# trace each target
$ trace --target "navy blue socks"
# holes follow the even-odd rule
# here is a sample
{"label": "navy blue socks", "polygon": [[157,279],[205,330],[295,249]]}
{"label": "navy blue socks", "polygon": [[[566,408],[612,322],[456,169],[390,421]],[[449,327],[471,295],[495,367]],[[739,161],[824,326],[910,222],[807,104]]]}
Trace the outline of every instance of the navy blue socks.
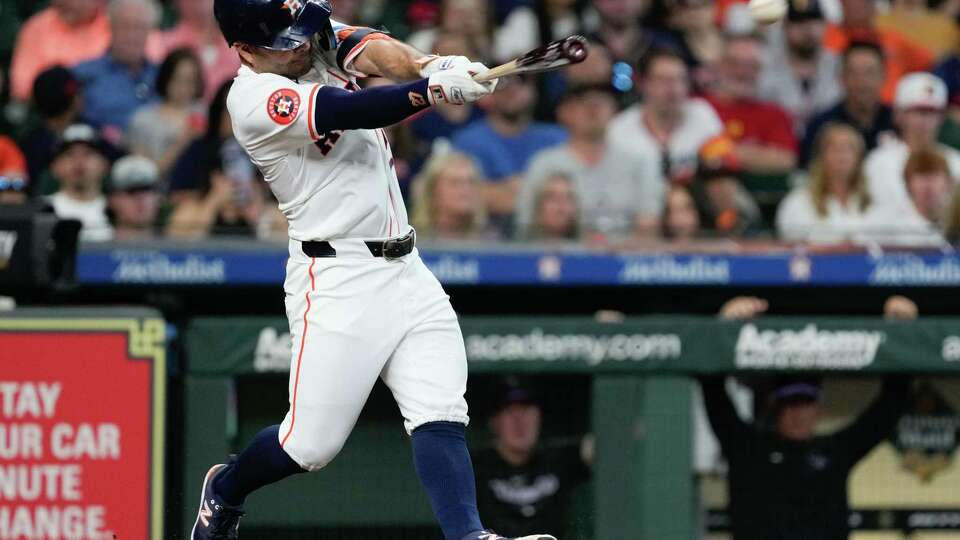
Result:
{"label": "navy blue socks", "polygon": [[273,425],[259,432],[233,463],[215,479],[214,490],[228,505],[241,506],[248,495],[257,489],[297,473],[305,472],[281,447],[278,436],[280,425]]}
{"label": "navy blue socks", "polygon": [[412,443],[415,469],[430,500],[433,511],[447,540],[460,540],[469,534],[483,530],[477,509],[475,477],[465,438],[465,426],[459,423],[433,422],[421,426],[412,432]]}

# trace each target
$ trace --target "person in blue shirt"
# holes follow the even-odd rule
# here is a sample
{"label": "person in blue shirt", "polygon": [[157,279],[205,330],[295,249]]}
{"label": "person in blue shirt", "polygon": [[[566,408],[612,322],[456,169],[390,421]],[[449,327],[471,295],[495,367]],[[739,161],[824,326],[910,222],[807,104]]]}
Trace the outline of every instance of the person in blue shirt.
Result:
{"label": "person in blue shirt", "polygon": [[159,21],[159,9],[153,0],[116,0],[110,4],[109,13],[112,35],[110,48],[104,56],[78,65],[73,69],[84,90],[84,107],[81,120],[101,130],[104,137],[114,143],[119,143],[135,110],[155,98],[154,87],[158,67],[146,59],[147,36]]}
{"label": "person in blue shirt", "polygon": [[541,150],[566,142],[567,134],[561,127],[551,124],[538,123],[532,121],[536,96],[535,84],[531,77],[520,75],[500,79],[499,91],[488,98],[490,106],[486,117],[456,132],[452,141],[454,148],[474,158],[487,181],[484,187],[484,196],[491,219],[499,226],[508,228],[522,177],[532,157]]}

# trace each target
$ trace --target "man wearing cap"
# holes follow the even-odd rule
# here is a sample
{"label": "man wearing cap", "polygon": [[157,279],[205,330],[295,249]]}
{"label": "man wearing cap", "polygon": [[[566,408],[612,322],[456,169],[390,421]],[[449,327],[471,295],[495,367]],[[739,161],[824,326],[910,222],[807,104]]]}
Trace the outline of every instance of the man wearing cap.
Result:
{"label": "man wearing cap", "polygon": [[33,106],[43,120],[22,138],[22,147],[26,158],[29,175],[36,187],[47,170],[53,158],[54,151],[65,130],[75,122],[82,106],[79,83],[71,71],[62,66],[55,66],[38,75],[33,84]]}
{"label": "man wearing cap", "polygon": [[127,156],[117,161],[112,168],[108,196],[108,213],[114,229],[114,238],[118,240],[126,240],[145,239],[154,236],[160,206],[159,181],[159,173],[157,167],[152,160],[141,156]]}
{"label": "man wearing cap", "polygon": [[[891,432],[905,407],[911,382],[907,376],[885,378],[879,397],[848,427],[827,435],[819,435],[814,431],[820,415],[821,387],[817,379],[797,377],[780,379],[770,395],[771,413],[769,427],[748,423],[740,418],[727,393],[723,375],[700,379],[709,423],[729,464],[728,477],[729,504],[734,540],[846,540],[849,534],[847,484],[849,474],[859,461]],[[735,298],[721,308],[720,317],[728,320],[749,319],[766,311],[769,303],[759,298]],[[892,297],[883,308],[887,319],[910,319],[916,317],[916,305],[901,297]],[[914,309],[904,309],[904,302]]]}
{"label": "man wearing cap", "polygon": [[567,143],[541,151],[534,156],[520,189],[516,212],[516,223],[521,236],[525,236],[535,217],[536,195],[548,179],[558,174],[571,178],[580,204],[580,230],[598,242],[618,242],[655,233],[662,207],[664,184],[657,154],[629,150],[620,142],[607,138],[607,126],[618,108],[612,88],[602,85],[570,87],[557,108],[557,118],[570,134]]}
{"label": "man wearing cap", "polygon": [[59,184],[60,190],[47,198],[48,205],[58,218],[79,220],[82,225],[80,239],[86,241],[108,241],[114,236],[106,215],[107,202],[102,193],[102,182],[108,171],[109,163],[104,153],[102,144],[92,127],[79,124],[70,127],[65,132],[62,140],[56,150],[51,169]]}
{"label": "man wearing cap", "polygon": [[910,153],[927,147],[937,149],[946,159],[953,179],[960,177],[960,152],[938,143],[937,136],[946,114],[947,96],[946,86],[941,79],[929,73],[917,72],[903,77],[898,85],[894,105],[894,122],[899,132],[899,137],[882,144],[868,155],[864,163],[864,168],[871,194],[876,202],[895,211],[909,207],[910,203],[904,179],[904,168]]}
{"label": "man wearing cap", "polygon": [[822,49],[821,44],[825,26],[819,0],[789,0],[787,16],[783,24],[770,27],[770,53],[766,56],[759,84],[759,97],[779,104],[791,114],[797,135],[801,135],[806,123],[810,117],[834,104],[841,96],[841,88],[837,76],[839,60],[835,53]]}
{"label": "man wearing cap", "polygon": [[538,530],[563,530],[568,521],[567,510],[572,489],[589,478],[589,444],[547,448],[540,444],[542,412],[538,397],[532,389],[511,381],[501,389],[496,410],[488,422],[494,438],[492,447],[473,455],[477,481],[478,506],[489,526],[506,535],[519,536]]}

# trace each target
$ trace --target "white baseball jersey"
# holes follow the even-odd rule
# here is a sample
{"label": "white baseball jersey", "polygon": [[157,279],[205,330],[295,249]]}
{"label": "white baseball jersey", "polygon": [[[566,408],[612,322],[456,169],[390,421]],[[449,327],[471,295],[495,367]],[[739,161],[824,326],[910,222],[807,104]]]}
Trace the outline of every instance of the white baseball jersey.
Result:
{"label": "white baseball jersey", "polygon": [[[393,157],[387,137],[382,129],[338,131],[319,134],[315,128],[316,92],[325,85],[354,91],[359,89],[353,74],[344,72],[325,54],[315,54],[313,69],[297,81],[272,73],[257,73],[245,66],[241,67],[228,96],[227,103],[235,136],[262,172],[289,223],[289,237],[300,241],[351,238],[373,239],[401,236],[410,230],[393,163]],[[347,68],[366,45],[365,40],[348,52],[344,63]],[[336,22],[333,29],[341,36],[352,29]]]}

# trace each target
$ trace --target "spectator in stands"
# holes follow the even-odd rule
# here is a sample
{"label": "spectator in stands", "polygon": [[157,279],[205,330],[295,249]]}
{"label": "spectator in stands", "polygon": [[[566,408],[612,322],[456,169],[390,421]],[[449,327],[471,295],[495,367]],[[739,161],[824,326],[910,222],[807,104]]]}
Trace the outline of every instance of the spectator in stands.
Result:
{"label": "spectator in stands", "polygon": [[864,139],[868,152],[877,147],[882,136],[890,137],[894,136],[893,114],[891,108],[883,103],[880,95],[884,78],[884,58],[882,50],[875,44],[868,42],[854,42],[843,52],[841,78],[845,96],[836,105],[811,119],[805,130],[801,151],[801,165],[807,166],[812,156],[814,143],[822,127],[829,123],[844,123],[852,126],[859,131]]}
{"label": "spectator in stands", "polygon": [[493,20],[490,3],[482,0],[442,0],[439,13],[437,25],[415,32],[407,40],[412,46],[421,51],[431,52],[437,37],[440,33],[449,32],[459,33],[469,39],[473,48],[477,49],[481,54],[480,59],[490,56],[492,51],[493,29]]}
{"label": "spectator in stands", "polygon": [[420,175],[413,181],[414,194],[412,224],[420,237],[447,240],[461,240],[480,239],[489,234],[486,225],[486,212],[481,195],[483,182],[477,167],[468,156],[455,152],[435,153],[427,163]]}
{"label": "spectator in stands", "polygon": [[490,107],[485,118],[461,130],[454,135],[453,142],[454,147],[472,157],[478,163],[485,178],[484,195],[488,211],[498,227],[506,228],[513,213],[521,179],[532,157],[541,150],[566,141],[566,133],[558,126],[533,122],[532,117],[536,95],[535,84],[531,77],[523,75],[500,78],[499,90],[489,98]]}
{"label": "spectator in stands", "polygon": [[[438,139],[450,139],[456,131],[471,123],[479,120],[483,115],[482,109],[474,104],[468,104],[460,106],[445,104],[438,104],[413,118],[409,124],[412,132],[421,145],[420,154],[428,155],[434,141]],[[445,31],[438,34],[432,50],[439,55],[465,56],[469,58],[477,58],[479,53],[472,45],[468,37],[459,33]]]}
{"label": "spectator in stands", "polygon": [[159,22],[159,8],[153,0],[113,0],[109,7],[111,34],[110,49],[105,55],[77,66],[74,71],[84,90],[84,108],[81,119],[98,129],[110,143],[119,144],[136,109],[153,100],[157,67],[146,58],[146,46],[148,34]]}
{"label": "spectator in stands", "polygon": [[541,183],[533,198],[533,214],[530,226],[526,230],[526,235],[523,239],[536,242],[569,241],[575,241],[581,238],[580,229],[579,205],[576,189],[574,182],[570,177],[560,174],[553,174]]}
{"label": "spectator in stands", "polygon": [[825,27],[819,0],[790,0],[788,12],[781,28],[775,25],[770,31],[771,46],[760,79],[760,98],[778,103],[791,114],[797,135],[802,135],[802,131],[810,117],[833,105],[841,96],[841,89],[837,75],[840,61],[836,53],[822,49],[821,45]]}
{"label": "spectator in stands", "polygon": [[112,230],[106,216],[107,203],[102,191],[102,183],[109,170],[109,162],[103,150],[103,144],[92,126],[77,124],[68,128],[64,133],[51,164],[51,170],[61,189],[47,198],[47,203],[57,217],[68,219],[76,219],[82,223],[80,239],[86,241],[106,241],[112,239]]}
{"label": "spectator in stands", "polygon": [[955,247],[960,246],[960,186],[956,186],[953,191],[946,218],[944,224],[944,235],[947,242]]}
{"label": "spectator in stands", "polygon": [[[828,435],[816,435],[815,428],[820,416],[821,386],[814,378],[782,379],[770,396],[771,408],[770,429],[742,421],[726,392],[724,377],[703,377],[701,383],[709,421],[728,463],[728,488],[734,540],[786,538],[829,540],[847,540],[849,532],[848,476],[857,463],[890,434],[907,404],[911,382],[908,377],[899,375],[885,379],[878,397],[850,426]],[[764,312],[768,306],[766,301],[755,298],[737,298],[725,305],[720,314],[726,319],[750,319]],[[888,303],[887,309],[899,311],[901,303]],[[887,316],[899,316],[902,312],[897,311]]]}
{"label": "spectator in stands", "polygon": [[137,110],[130,123],[127,139],[127,145],[131,152],[149,158],[157,164],[161,176],[165,177],[186,146],[205,129],[204,113],[198,108],[198,102],[203,96],[203,81],[200,62],[190,49],[180,49],[172,52],[161,64],[157,73],[155,91],[160,100]]}
{"label": "spectator in stands", "polygon": [[937,136],[944,118],[947,99],[945,83],[930,73],[913,73],[904,77],[898,85],[894,108],[894,121],[899,131],[899,138],[882,144],[868,155],[865,166],[870,191],[877,203],[893,208],[909,206],[903,170],[910,153],[928,147],[937,148],[946,158],[954,178],[960,177],[960,152],[937,143]]}
{"label": "spectator in stands", "polygon": [[495,56],[499,58],[510,58],[519,56],[541,45],[576,34],[582,33],[581,14],[577,8],[577,0],[537,0],[529,5],[520,5],[511,11],[496,35],[495,46]]}
{"label": "spectator in stands", "polygon": [[612,139],[628,144],[635,150],[645,155],[659,155],[661,169],[668,180],[684,183],[691,181],[697,169],[699,149],[707,142],[723,133],[723,125],[713,108],[704,100],[690,97],[690,89],[688,71],[682,57],[671,49],[657,49],[649,53],[640,71],[643,103],[632,106],[621,113],[611,122],[609,134]]}
{"label": "spectator in stands", "polygon": [[709,141],[702,146],[699,155],[699,163],[695,180],[691,186],[691,193],[698,202],[697,206],[701,212],[703,229],[709,230],[717,236],[728,237],[737,237],[755,231],[760,224],[760,211],[752,196],[742,186],[740,180],[742,173],[741,165],[737,156],[735,146],[730,137],[720,136]]}
{"label": "spectator in stands", "polygon": [[46,172],[52,160],[55,149],[64,131],[75,122],[81,110],[82,100],[79,83],[69,70],[61,66],[55,66],[39,74],[33,82],[33,104],[42,121],[29,131],[22,139],[22,146],[27,162],[28,172],[35,189]]}
{"label": "spectator in stands", "polygon": [[624,67],[630,69],[641,64],[641,59],[662,40],[641,26],[641,20],[650,5],[646,0],[593,0],[593,6],[599,18],[599,26],[588,36],[590,40],[601,44],[608,50],[615,63],[622,62]]}
{"label": "spectator in stands", "polygon": [[147,239],[155,236],[158,216],[161,202],[159,172],[154,162],[141,156],[127,156],[117,161],[112,168],[109,185],[108,202],[108,212],[114,231],[114,238],[118,240],[128,240]]}
{"label": "spectator in stands", "polygon": [[797,143],[793,133],[792,121],[786,112],[774,103],[757,100],[758,82],[761,69],[762,44],[753,35],[740,35],[726,38],[718,68],[715,90],[707,99],[717,112],[726,129],[726,134],[735,142],[735,153],[741,169],[746,173],[763,174],[790,172],[796,164]]}
{"label": "spectator in stands", "polygon": [[11,95],[18,101],[25,102],[29,100],[35,77],[43,71],[56,65],[73,66],[83,61],[98,57],[107,50],[110,38],[110,29],[105,10],[106,0],[53,0],[50,6],[27,20],[20,29],[10,70],[12,87]]}
{"label": "spectator in stands", "polygon": [[488,423],[494,438],[493,447],[474,454],[473,461],[476,473],[478,507],[484,518],[484,524],[499,534],[510,536],[523,536],[538,530],[564,530],[567,524],[567,511],[572,491],[589,478],[592,449],[588,437],[578,446],[549,447],[541,443],[542,411],[538,398],[531,389],[512,381],[501,390],[496,410]]}
{"label": "spectator in stands", "polygon": [[715,80],[716,68],[724,48],[724,38],[715,21],[715,8],[713,0],[671,0],[666,2],[668,11],[669,35],[677,45],[689,68],[694,89],[699,93],[712,91]]}
{"label": "spectator in stands", "polygon": [[25,204],[28,199],[28,181],[26,160],[14,141],[6,136],[0,134],[0,204],[17,205]]}
{"label": "spectator in stands", "polygon": [[960,30],[954,17],[944,11],[931,9],[925,0],[892,0],[888,9],[877,14],[875,18],[875,25],[878,30],[899,34],[908,40],[925,49],[934,58],[940,58],[957,50],[957,46],[960,41]]}
{"label": "spectator in stands", "polygon": [[903,211],[892,212],[878,218],[874,226],[878,233],[877,240],[886,245],[921,247],[943,246],[945,242],[943,234],[947,227],[948,211],[956,179],[951,174],[949,165],[942,153],[930,147],[924,147],[911,153],[904,167],[904,180],[910,203]]}
{"label": "spectator in stands", "polygon": [[697,239],[700,235],[700,215],[695,201],[686,186],[678,185],[671,185],[667,192],[661,226],[661,233],[664,238],[677,243],[685,243]]}
{"label": "spectator in stands", "polygon": [[165,56],[177,49],[188,48],[194,52],[202,63],[204,79],[205,100],[209,102],[219,87],[226,81],[234,78],[240,66],[239,57],[227,44],[222,35],[213,14],[213,0],[177,0],[176,5],[179,18],[176,26],[161,33],[158,41],[161,57]]}
{"label": "spectator in stands", "polygon": [[215,235],[261,236],[275,224],[276,212],[272,208],[265,211],[263,188],[254,166],[233,135],[231,120],[226,108],[226,98],[233,81],[221,85],[210,106],[206,134],[189,145],[171,172],[170,199],[174,206],[166,231],[168,235],[180,238],[197,239]]}
{"label": "spectator in stands", "polygon": [[532,161],[521,186],[517,204],[516,222],[523,237],[534,222],[536,192],[540,192],[542,183],[558,173],[572,179],[579,205],[580,232],[596,243],[618,243],[631,238],[655,235],[662,207],[664,181],[660,171],[658,154],[635,151],[607,138],[608,125],[616,112],[616,100],[610,86],[582,86],[569,88],[557,110],[557,117],[570,135],[566,143],[539,152]]}
{"label": "spectator in stands", "polygon": [[852,42],[859,41],[875,42],[883,49],[886,60],[886,73],[882,95],[884,102],[889,104],[893,101],[900,78],[909,73],[928,70],[933,66],[935,58],[930,52],[907,38],[902,34],[888,28],[879,28],[875,27],[876,17],[876,6],[874,0],[841,0],[843,16],[842,23],[829,26],[824,37],[824,47],[836,54],[842,53]]}
{"label": "spectator in stands", "polygon": [[858,131],[849,124],[829,123],[820,130],[807,184],[796,188],[783,200],[778,209],[776,221],[778,234],[781,239],[792,242],[835,243],[858,241],[875,220],[872,216],[876,211],[863,171],[864,142]]}

